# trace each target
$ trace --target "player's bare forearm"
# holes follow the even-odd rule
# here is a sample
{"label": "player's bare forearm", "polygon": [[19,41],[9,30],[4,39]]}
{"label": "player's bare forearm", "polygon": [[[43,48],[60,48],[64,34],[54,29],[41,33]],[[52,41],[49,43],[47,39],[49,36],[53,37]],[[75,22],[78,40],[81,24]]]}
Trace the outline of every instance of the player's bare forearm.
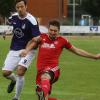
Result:
{"label": "player's bare forearm", "polygon": [[32,40],[31,40],[27,43],[26,48],[32,43]]}
{"label": "player's bare forearm", "polygon": [[38,46],[38,44],[39,40],[38,42],[39,38],[35,37],[37,38],[34,38],[28,42],[28,43],[25,49],[21,51],[21,52],[20,56],[23,57],[25,57],[32,49],[36,49]]}
{"label": "player's bare forearm", "polygon": [[30,40],[26,46],[26,48],[22,50],[21,51],[20,55],[21,57],[25,57],[33,48],[36,48],[37,44],[38,43],[34,41],[34,39],[33,39],[31,40]]}
{"label": "player's bare forearm", "polygon": [[26,51],[28,52],[34,48],[38,47],[37,46],[37,43],[34,41],[32,42],[26,46]]}
{"label": "player's bare forearm", "polygon": [[37,43],[33,42],[29,44],[28,44],[26,48],[26,49],[21,50],[20,56],[23,57],[25,57],[33,48],[33,46],[34,48],[36,44]]}
{"label": "player's bare forearm", "polygon": [[30,45],[34,44],[33,47],[33,48],[37,48],[37,45],[39,41],[40,37],[38,36],[36,37],[33,38],[33,39],[29,41],[26,47],[26,48]]}
{"label": "player's bare forearm", "polygon": [[69,50],[76,54],[83,57],[94,59],[100,59],[100,54],[93,54],[81,49],[74,47],[73,47]]}

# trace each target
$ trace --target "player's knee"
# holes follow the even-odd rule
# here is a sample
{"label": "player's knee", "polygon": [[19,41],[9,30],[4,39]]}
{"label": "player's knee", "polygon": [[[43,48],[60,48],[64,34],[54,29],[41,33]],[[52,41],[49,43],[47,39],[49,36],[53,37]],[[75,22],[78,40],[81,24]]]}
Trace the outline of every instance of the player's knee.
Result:
{"label": "player's knee", "polygon": [[8,76],[13,72],[4,70],[2,73],[3,77],[6,77]]}
{"label": "player's knee", "polygon": [[44,73],[43,75],[42,73],[41,80],[48,79],[50,80],[51,78],[49,74],[48,73]]}
{"label": "player's knee", "polygon": [[22,66],[19,66],[17,69],[17,75],[20,76],[24,76],[24,75],[26,71],[28,69]]}

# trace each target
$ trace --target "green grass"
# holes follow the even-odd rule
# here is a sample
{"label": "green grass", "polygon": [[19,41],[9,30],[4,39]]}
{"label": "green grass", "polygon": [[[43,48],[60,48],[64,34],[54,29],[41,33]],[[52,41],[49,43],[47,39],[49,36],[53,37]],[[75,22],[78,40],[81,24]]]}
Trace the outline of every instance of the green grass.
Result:
{"label": "green grass", "polygon": [[[64,50],[60,58],[60,62],[61,74],[60,78],[53,86],[52,95],[50,96],[55,97],[56,97],[60,100],[100,100],[100,60],[94,60],[86,58],[80,57],[71,53],[66,50]],[[34,61],[25,75],[26,79],[25,85],[21,96],[21,100],[38,100],[36,99],[35,90],[35,81],[36,71],[35,64],[36,66],[36,61]],[[81,48],[93,53],[99,53],[100,51],[100,37],[79,37],[75,36],[77,37],[68,37],[68,38],[71,42],[73,44],[77,47]],[[11,100],[14,95],[14,92],[10,94],[7,93],[6,90],[9,81],[2,77],[2,71],[0,70],[0,100]],[[4,60],[9,49],[10,39],[10,38],[5,39],[7,40],[3,40],[0,36],[0,69],[3,69],[2,68]]]}

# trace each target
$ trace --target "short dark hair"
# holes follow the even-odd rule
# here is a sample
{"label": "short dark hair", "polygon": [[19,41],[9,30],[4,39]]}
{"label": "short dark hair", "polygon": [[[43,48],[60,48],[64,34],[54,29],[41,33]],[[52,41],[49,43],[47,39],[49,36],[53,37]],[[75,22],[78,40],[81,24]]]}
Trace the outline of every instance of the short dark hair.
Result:
{"label": "short dark hair", "polygon": [[23,1],[25,5],[27,4],[26,0],[15,0],[15,5],[20,2]]}
{"label": "short dark hair", "polygon": [[49,22],[49,26],[52,25],[58,27],[59,31],[60,29],[60,22],[57,20],[52,20],[50,21]]}

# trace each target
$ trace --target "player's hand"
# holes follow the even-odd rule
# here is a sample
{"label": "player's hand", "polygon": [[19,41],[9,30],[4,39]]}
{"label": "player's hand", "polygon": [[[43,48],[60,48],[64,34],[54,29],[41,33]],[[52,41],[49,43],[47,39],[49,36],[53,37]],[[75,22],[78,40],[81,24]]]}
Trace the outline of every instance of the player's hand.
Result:
{"label": "player's hand", "polygon": [[100,54],[96,54],[95,59],[100,59]]}
{"label": "player's hand", "polygon": [[28,53],[26,49],[22,49],[24,50],[21,50],[20,56],[23,57],[25,57],[27,54]]}

